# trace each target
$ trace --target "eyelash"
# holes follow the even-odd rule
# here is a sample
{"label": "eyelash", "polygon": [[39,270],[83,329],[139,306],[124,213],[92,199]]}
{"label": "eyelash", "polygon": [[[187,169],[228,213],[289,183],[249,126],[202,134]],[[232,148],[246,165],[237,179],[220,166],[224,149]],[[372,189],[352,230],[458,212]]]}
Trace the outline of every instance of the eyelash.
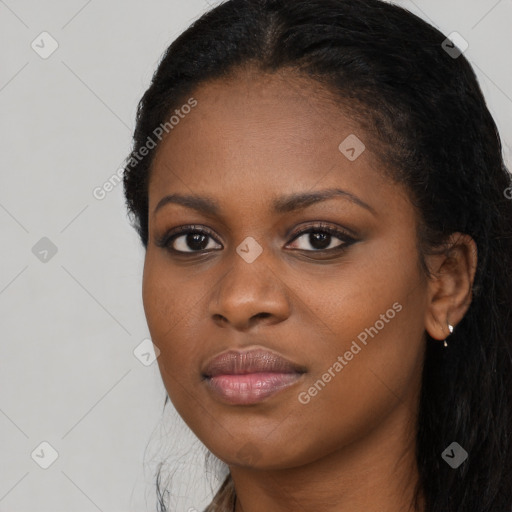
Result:
{"label": "eyelash", "polygon": [[[200,228],[195,225],[185,225],[171,230],[167,232],[161,237],[156,240],[156,245],[161,248],[164,248],[175,254],[192,256],[217,250],[219,249],[196,251],[181,251],[173,249],[170,245],[175,239],[184,234],[201,234],[209,237],[219,244],[212,232],[208,229],[203,227]],[[345,250],[351,245],[357,241],[345,232],[326,224],[318,223],[294,234],[290,242],[294,241],[298,238],[305,234],[312,233],[325,233],[334,236],[344,242],[344,243],[330,249],[311,250],[301,249],[294,249],[297,250],[312,253],[324,253],[341,252]]]}

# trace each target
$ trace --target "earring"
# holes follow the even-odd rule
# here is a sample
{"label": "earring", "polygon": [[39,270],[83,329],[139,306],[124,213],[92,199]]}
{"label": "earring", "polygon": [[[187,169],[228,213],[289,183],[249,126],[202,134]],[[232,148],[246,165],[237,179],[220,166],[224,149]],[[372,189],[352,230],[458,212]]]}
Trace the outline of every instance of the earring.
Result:
{"label": "earring", "polygon": [[[454,329],[454,327],[452,325],[448,323],[448,328],[450,332],[450,334],[452,334]],[[448,345],[446,339],[444,341],[444,347],[447,347]]]}

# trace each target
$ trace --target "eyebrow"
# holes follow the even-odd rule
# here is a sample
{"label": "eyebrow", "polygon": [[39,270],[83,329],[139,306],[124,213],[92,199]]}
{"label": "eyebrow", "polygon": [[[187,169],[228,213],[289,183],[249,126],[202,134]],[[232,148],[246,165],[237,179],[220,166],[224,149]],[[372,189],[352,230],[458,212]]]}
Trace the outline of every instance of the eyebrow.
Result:
{"label": "eyebrow", "polygon": [[[318,191],[292,194],[288,196],[281,197],[274,201],[272,207],[274,213],[286,213],[305,208],[322,201],[337,197],[342,197],[354,203],[376,215],[375,209],[350,192],[340,189],[327,189]],[[218,202],[211,198],[191,195],[172,194],[164,197],[159,201],[153,213],[154,216],[161,208],[170,203],[178,204],[205,214],[214,215],[219,215],[220,211],[220,207]]]}

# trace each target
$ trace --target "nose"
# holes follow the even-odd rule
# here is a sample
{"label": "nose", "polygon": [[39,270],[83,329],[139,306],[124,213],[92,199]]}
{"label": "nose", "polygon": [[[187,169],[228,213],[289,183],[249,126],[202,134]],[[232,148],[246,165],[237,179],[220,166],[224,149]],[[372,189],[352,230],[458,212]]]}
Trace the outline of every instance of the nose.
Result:
{"label": "nose", "polygon": [[212,319],[217,325],[225,327],[229,325],[240,331],[246,331],[261,323],[271,325],[284,321],[290,315],[290,306],[288,290],[283,280],[262,254],[250,264],[237,254],[232,255],[233,264],[214,289],[210,302],[209,312]]}

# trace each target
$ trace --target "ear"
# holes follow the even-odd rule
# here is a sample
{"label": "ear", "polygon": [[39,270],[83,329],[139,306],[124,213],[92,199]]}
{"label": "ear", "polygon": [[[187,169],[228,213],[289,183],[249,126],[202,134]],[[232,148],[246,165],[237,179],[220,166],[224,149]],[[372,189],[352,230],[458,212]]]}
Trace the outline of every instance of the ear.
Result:
{"label": "ear", "polygon": [[431,337],[438,340],[444,340],[450,334],[448,323],[455,327],[463,318],[472,300],[472,288],[477,265],[477,246],[471,236],[457,232],[451,235],[445,244],[446,250],[441,254],[430,255],[426,257],[426,263],[432,275],[428,282],[427,306],[425,320],[425,328]]}

